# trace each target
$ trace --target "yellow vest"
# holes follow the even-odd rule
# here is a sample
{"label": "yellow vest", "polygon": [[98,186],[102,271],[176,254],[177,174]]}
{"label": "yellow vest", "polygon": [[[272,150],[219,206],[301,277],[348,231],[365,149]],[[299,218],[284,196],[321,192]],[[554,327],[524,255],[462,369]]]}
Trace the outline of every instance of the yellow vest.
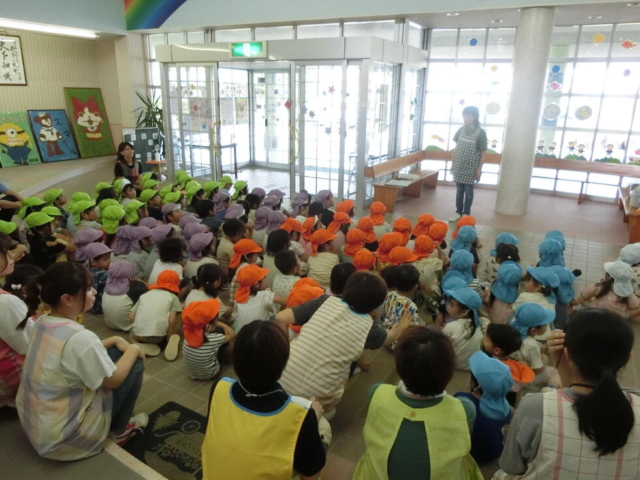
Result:
{"label": "yellow vest", "polygon": [[396,387],[392,385],[380,385],[376,390],[370,404],[363,435],[367,447],[356,468],[352,480],[388,480],[388,459],[403,420],[420,421],[424,422],[428,443],[429,454],[431,465],[431,480],[452,480],[483,479],[482,475],[477,465],[470,455],[471,441],[464,407],[460,401],[446,394],[436,406],[427,408],[415,409],[403,403],[396,395]]}
{"label": "yellow vest", "polygon": [[310,401],[295,397],[290,397],[287,403],[278,411],[271,413],[261,413],[248,410],[237,404],[231,395],[231,387],[236,381],[225,377],[221,379],[216,387],[210,407],[208,423],[202,449],[203,480],[291,480],[293,473],[293,461],[298,435],[310,406]]}

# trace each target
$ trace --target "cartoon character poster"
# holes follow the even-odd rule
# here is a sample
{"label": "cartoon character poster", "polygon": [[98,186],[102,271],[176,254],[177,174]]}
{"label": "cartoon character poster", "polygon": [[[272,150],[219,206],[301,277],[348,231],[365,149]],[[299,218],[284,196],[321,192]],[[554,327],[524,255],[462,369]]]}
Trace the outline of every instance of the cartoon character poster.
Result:
{"label": "cartoon character poster", "polygon": [[85,158],[116,154],[116,151],[104,102],[100,88],[65,88],[65,94],[68,114],[75,134],[81,156]]}
{"label": "cartoon character poster", "polygon": [[71,160],[79,158],[78,149],[65,112],[64,110],[29,110],[28,113],[34,135],[39,152],[43,162],[52,162],[66,160]]}
{"label": "cartoon character poster", "polygon": [[0,113],[0,164],[4,167],[22,166],[32,164],[40,164],[40,159],[37,147],[34,141],[26,112],[10,112],[8,113]]}

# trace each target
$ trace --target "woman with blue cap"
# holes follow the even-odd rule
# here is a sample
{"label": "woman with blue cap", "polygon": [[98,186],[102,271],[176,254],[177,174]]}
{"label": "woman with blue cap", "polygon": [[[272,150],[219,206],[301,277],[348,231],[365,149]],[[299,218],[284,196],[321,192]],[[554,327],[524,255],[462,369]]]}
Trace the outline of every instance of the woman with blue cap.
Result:
{"label": "woman with blue cap", "polygon": [[501,455],[503,448],[503,427],[509,423],[512,415],[511,408],[506,397],[513,384],[509,367],[502,362],[489,356],[483,352],[475,352],[470,359],[471,379],[470,378],[471,392],[459,392],[453,395],[457,398],[466,398],[472,401],[476,407],[476,416],[471,437],[471,454],[478,464],[483,464],[496,460]]}
{"label": "woman with blue cap", "polygon": [[519,239],[510,233],[504,232],[495,237],[495,248],[491,250],[487,259],[478,275],[481,282],[490,284],[494,282],[497,277],[499,265],[506,261],[510,261],[516,263],[520,263],[520,258],[518,249]]}
{"label": "woman with blue cap", "polygon": [[572,302],[576,295],[573,286],[576,278],[572,271],[565,267],[558,266],[550,267],[558,277],[560,283],[556,290],[556,315],[555,324],[556,328],[563,329],[566,325],[567,317],[573,309]]}
{"label": "woman with blue cap", "polygon": [[447,314],[455,320],[445,325],[443,332],[451,341],[456,355],[456,368],[459,370],[469,370],[469,359],[475,352],[480,350],[483,338],[482,325],[478,312],[482,304],[482,301],[478,293],[468,287],[464,287],[446,291],[444,292],[449,298],[446,308]]}
{"label": "woman with blue cap", "polygon": [[518,297],[519,286],[522,275],[522,268],[517,263],[511,262],[505,262],[499,266],[497,278],[490,288],[486,290],[485,295],[486,302],[489,308],[489,319],[494,323],[506,324],[513,313],[513,304]]}
{"label": "woman with blue cap", "polygon": [[543,267],[527,267],[527,271],[524,281],[524,291],[520,293],[513,305],[513,309],[515,310],[524,303],[535,303],[555,313],[556,296],[553,289],[558,288],[560,283],[558,278],[551,268]]}

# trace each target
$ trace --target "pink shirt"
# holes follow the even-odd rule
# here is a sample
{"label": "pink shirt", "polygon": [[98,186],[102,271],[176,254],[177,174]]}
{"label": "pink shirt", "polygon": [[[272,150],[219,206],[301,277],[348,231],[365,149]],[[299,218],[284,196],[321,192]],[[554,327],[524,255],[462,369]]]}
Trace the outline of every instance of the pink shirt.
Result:
{"label": "pink shirt", "polygon": [[593,285],[582,290],[581,295],[582,299],[589,299],[590,307],[605,309],[616,313],[625,318],[629,318],[629,310],[637,308],[640,306],[640,302],[638,298],[635,294],[633,294],[627,298],[627,302],[623,303],[619,297],[611,290],[605,295],[599,298],[594,297],[599,293],[599,288],[597,285]]}

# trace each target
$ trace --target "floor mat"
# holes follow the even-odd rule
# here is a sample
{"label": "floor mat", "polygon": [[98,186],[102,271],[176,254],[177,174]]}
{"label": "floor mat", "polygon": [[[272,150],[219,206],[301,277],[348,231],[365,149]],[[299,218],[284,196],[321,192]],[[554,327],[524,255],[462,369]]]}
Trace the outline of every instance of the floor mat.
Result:
{"label": "floor mat", "polygon": [[149,423],[143,435],[136,436],[123,447],[128,452],[168,479],[173,480],[200,480],[202,476],[201,451],[206,425],[206,418],[190,409],[173,402],[169,402],[150,414]]}

